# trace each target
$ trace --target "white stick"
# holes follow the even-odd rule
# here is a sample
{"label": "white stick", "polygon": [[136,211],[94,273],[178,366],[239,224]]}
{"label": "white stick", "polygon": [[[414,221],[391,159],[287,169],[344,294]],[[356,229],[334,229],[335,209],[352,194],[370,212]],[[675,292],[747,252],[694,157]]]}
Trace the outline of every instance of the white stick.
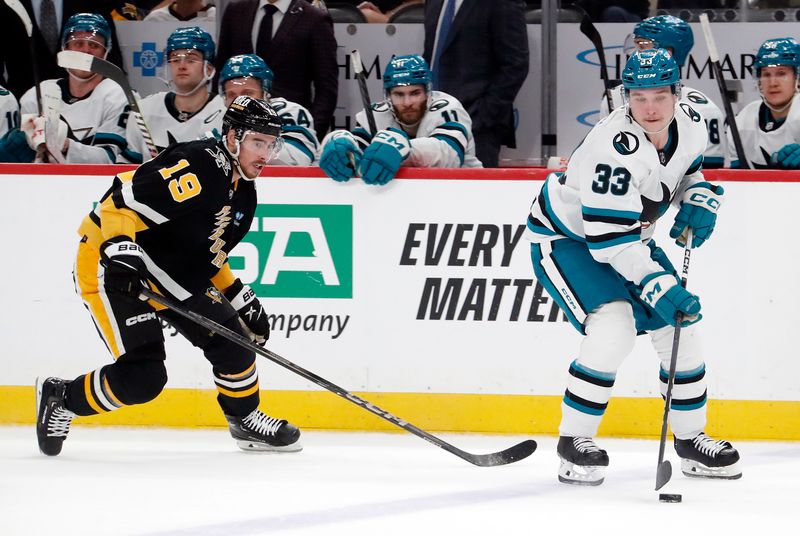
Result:
{"label": "white stick", "polygon": [[707,45],[710,60],[713,62],[718,62],[718,53],[713,36],[711,32],[710,23],[707,13],[702,13],[699,17],[704,35]]}

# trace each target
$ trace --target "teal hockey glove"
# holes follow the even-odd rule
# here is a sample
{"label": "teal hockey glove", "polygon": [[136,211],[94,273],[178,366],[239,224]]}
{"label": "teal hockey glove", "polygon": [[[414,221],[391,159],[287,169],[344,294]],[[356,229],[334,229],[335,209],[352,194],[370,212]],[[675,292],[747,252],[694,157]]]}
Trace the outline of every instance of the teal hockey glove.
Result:
{"label": "teal hockey glove", "polygon": [[685,247],[687,228],[691,228],[693,232],[692,248],[700,247],[711,235],[714,229],[717,216],[717,211],[723,199],[724,189],[720,186],[716,186],[706,182],[700,182],[688,188],[685,192],[673,225],[669,234],[671,238],[675,238],[678,246]]}
{"label": "teal hockey glove", "polygon": [[699,321],[703,317],[700,313],[701,307],[698,296],[692,294],[682,287],[676,276],[668,272],[664,271],[651,274],[642,279],[641,286],[642,290],[640,296],[645,303],[655,310],[657,314],[672,326],[676,326],[676,318],[678,311],[684,314],[681,327],[686,327]]}
{"label": "teal hockey glove", "polygon": [[328,140],[323,147],[319,165],[322,170],[330,177],[335,180],[341,182],[347,181],[354,176],[362,155],[361,151],[358,147],[352,135],[346,131],[336,131]]}
{"label": "teal hockey glove", "polygon": [[384,185],[394,178],[402,163],[409,156],[411,148],[408,136],[401,130],[390,128],[377,132],[369,146],[365,150],[359,168],[362,179],[368,184]]}
{"label": "teal hockey glove", "polygon": [[776,162],[782,169],[796,169],[800,168],[800,144],[792,143],[784,146],[772,156],[772,160]]}

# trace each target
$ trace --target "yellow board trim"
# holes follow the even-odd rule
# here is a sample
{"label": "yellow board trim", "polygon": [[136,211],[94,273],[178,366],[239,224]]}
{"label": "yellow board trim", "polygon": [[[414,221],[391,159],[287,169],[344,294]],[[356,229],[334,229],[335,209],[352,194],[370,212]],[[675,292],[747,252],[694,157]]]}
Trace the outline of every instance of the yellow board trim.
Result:
{"label": "yellow board trim", "polygon": [[[532,434],[557,435],[562,396],[495,395],[407,393],[356,393],[377,406],[427,431]],[[305,429],[369,431],[398,431],[397,427],[327,391],[261,391],[261,408],[271,415],[287,419]],[[117,411],[89,417],[77,417],[75,424],[177,427],[222,427],[226,424],[216,400],[217,390],[167,389],[155,400],[143,405],[127,406]],[[707,433],[727,439],[774,440],[800,440],[800,401],[709,400]],[[604,436],[654,438],[660,434],[663,404],[660,399],[612,398],[598,434]],[[0,424],[33,424],[35,420],[35,391],[31,386],[0,386]]]}

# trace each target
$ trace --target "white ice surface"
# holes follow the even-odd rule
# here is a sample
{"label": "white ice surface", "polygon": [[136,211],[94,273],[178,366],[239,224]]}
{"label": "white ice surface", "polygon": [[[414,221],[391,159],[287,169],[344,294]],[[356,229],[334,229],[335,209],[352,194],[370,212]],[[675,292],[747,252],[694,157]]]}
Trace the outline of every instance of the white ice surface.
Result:
{"label": "white ice surface", "polygon": [[[304,451],[297,454],[246,454],[237,449],[226,430],[180,430],[74,427],[59,457],[40,456],[32,427],[0,427],[0,535],[33,535],[273,535],[528,535],[704,535],[771,534],[798,534],[800,518],[800,443],[736,443],[742,455],[744,477],[736,482],[684,478],[671,446],[667,449],[674,471],[672,481],[661,491],[683,494],[682,504],[659,503],[653,487],[658,442],[599,438],[598,442],[609,451],[611,465],[604,485],[594,488],[571,486],[558,483],[554,437],[538,437],[539,449],[530,458],[505,467],[478,468],[409,434],[303,432]],[[440,437],[462,449],[478,453],[503,450],[524,437],[445,434]]]}

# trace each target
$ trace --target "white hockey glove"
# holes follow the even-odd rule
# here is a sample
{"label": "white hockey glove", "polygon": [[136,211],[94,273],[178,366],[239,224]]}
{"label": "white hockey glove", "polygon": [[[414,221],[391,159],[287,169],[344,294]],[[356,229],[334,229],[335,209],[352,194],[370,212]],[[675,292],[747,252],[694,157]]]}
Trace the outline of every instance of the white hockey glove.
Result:
{"label": "white hockey glove", "polygon": [[32,150],[39,150],[44,145],[60,148],[62,154],[65,152],[68,129],[67,125],[63,120],[59,120],[57,131],[55,128],[52,129],[56,137],[48,145],[45,130],[52,130],[47,126],[45,117],[34,114],[23,114],[21,119],[20,130],[25,134],[27,143]]}

